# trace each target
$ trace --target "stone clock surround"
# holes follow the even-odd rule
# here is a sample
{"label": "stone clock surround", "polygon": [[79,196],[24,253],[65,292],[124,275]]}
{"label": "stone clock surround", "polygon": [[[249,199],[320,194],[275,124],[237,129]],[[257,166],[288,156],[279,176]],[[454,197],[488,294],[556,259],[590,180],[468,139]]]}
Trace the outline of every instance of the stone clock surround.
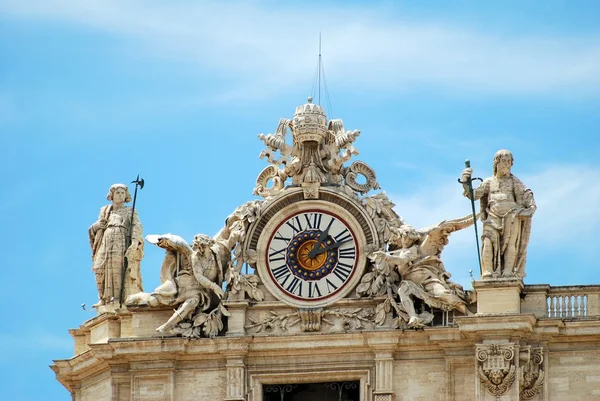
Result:
{"label": "stone clock surround", "polygon": [[[319,308],[329,305],[346,296],[356,287],[364,272],[367,252],[377,246],[377,232],[370,219],[365,216],[361,206],[352,199],[331,189],[321,188],[319,200],[304,200],[302,189],[298,188],[267,206],[263,215],[249,231],[247,247],[257,252],[256,270],[266,288],[277,298],[291,306],[302,308]],[[344,288],[330,297],[318,300],[307,300],[295,299],[287,295],[273,282],[266,265],[266,252],[271,236],[280,224],[294,214],[316,209],[325,210],[340,217],[349,227],[355,236],[357,250],[356,267],[348,281],[344,284]]]}

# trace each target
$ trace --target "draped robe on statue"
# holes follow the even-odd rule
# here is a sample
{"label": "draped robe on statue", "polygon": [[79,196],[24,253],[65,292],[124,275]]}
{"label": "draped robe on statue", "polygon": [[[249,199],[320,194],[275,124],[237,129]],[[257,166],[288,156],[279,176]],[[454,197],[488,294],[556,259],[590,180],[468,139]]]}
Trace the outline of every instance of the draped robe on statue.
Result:
{"label": "draped robe on statue", "polygon": [[[127,246],[126,242],[130,227],[132,232],[132,240],[138,240],[140,247],[132,252],[128,261],[128,273],[125,278],[124,300],[130,294],[142,291],[140,268],[140,262],[142,258],[143,241],[141,223],[136,212],[131,220],[132,209],[126,206],[115,210],[111,205],[103,207],[100,212],[99,220],[90,227],[89,233],[93,256],[93,265],[92,269],[96,275],[96,277],[100,300],[106,303],[119,300],[121,288],[121,278]],[[102,228],[101,220],[107,221],[106,228]]]}

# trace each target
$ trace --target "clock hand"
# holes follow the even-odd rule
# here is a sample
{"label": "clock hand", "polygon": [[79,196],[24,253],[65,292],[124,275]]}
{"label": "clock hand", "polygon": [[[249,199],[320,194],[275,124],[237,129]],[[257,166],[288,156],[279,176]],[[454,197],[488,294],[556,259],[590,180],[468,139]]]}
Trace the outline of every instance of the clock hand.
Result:
{"label": "clock hand", "polygon": [[313,257],[325,252],[329,250],[337,248],[346,243],[351,242],[353,241],[351,240],[347,240],[349,241],[338,242],[319,249],[315,252]]}
{"label": "clock hand", "polygon": [[325,231],[321,232],[317,240],[317,242],[309,252],[308,257],[312,259],[313,258],[318,254],[317,251],[325,240],[327,238],[329,230],[328,226]]}

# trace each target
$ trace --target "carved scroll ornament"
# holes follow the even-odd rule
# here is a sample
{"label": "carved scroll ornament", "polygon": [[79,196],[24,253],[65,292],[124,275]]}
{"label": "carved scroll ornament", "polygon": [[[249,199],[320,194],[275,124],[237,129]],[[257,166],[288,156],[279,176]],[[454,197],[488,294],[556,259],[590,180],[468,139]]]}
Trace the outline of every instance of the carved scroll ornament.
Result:
{"label": "carved scroll ornament", "polygon": [[478,363],[478,374],[480,381],[487,390],[493,395],[498,397],[506,394],[516,379],[516,369],[514,361],[515,352],[514,349],[514,344],[499,344],[481,345],[477,346],[476,356]]}
{"label": "carved scroll ornament", "polygon": [[543,352],[543,348],[539,347],[540,348],[533,348],[531,352],[531,357],[528,363],[521,367],[520,394],[520,400],[528,400],[532,399],[541,392],[544,384],[545,377],[545,373],[543,369],[543,363],[544,359]]}

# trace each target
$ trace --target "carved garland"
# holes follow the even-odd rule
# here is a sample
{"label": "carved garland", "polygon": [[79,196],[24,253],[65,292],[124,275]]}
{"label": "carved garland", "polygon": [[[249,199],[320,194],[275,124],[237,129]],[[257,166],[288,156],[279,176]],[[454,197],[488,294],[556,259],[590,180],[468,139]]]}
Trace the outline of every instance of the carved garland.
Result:
{"label": "carved garland", "polygon": [[338,309],[331,309],[327,310],[319,309],[299,309],[295,312],[285,314],[281,314],[271,310],[268,312],[272,315],[260,322],[248,317],[248,319],[252,324],[245,326],[246,329],[256,329],[255,334],[262,331],[269,332],[273,330],[275,325],[279,325],[281,330],[287,331],[288,327],[292,327],[301,322],[301,331],[306,332],[319,331],[323,322],[333,327],[336,323],[325,316],[330,316],[341,320],[341,326],[343,330],[358,329],[363,329],[365,324],[369,324],[375,326],[375,312],[371,309],[357,308],[351,311],[346,311]]}

